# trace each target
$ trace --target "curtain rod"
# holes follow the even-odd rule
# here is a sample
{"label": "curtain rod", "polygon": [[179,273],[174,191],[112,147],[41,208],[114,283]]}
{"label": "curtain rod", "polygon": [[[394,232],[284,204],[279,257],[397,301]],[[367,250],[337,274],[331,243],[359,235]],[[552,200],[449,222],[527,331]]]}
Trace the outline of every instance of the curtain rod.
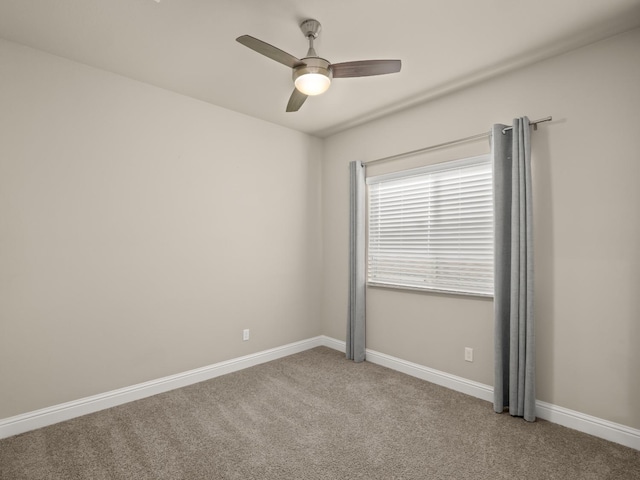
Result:
{"label": "curtain rod", "polygon": [[[467,142],[489,136],[491,135],[491,131],[474,135],[467,137],[430,146],[414,150],[407,152],[368,161],[362,162],[363,165],[369,165],[371,164],[394,160],[421,153],[442,148],[453,145]],[[530,126],[534,126],[534,130],[537,130],[537,124],[545,122],[551,121],[553,117],[550,116],[530,122]],[[513,127],[509,126],[502,130],[503,134],[512,129]]]}

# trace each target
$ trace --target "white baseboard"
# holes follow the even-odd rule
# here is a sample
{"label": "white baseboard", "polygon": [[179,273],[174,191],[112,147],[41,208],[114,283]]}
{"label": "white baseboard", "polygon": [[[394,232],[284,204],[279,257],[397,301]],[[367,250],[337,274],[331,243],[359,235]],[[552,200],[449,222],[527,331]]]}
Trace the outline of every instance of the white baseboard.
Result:
{"label": "white baseboard", "polygon": [[367,349],[365,357],[367,361],[425,380],[432,383],[488,401],[493,401],[493,388],[487,385],[443,372],[414,363],[371,350]]}
{"label": "white baseboard", "polygon": [[237,358],[181,373],[96,395],[72,401],[0,420],[0,439],[8,437],[109,408],[154,395],[200,382],[256,365],[304,351],[319,346],[324,345],[325,341],[322,336],[312,338]]}
{"label": "white baseboard", "polygon": [[[435,384],[479,398],[493,402],[493,388],[489,386],[430,368],[395,357],[369,349],[366,349],[365,355],[366,361],[386,367]],[[346,352],[346,342],[325,336],[321,336],[322,345],[342,352]]]}
{"label": "white baseboard", "polygon": [[[536,417],[632,448],[640,451],[640,430],[605,420],[541,401],[536,400]],[[487,401],[493,403],[493,387],[433,369],[388,355],[367,348],[365,356],[366,361],[386,367]],[[344,352],[346,347],[346,343],[323,335],[322,339],[323,345]]]}
{"label": "white baseboard", "polygon": [[[43,409],[0,420],[0,439],[15,435],[77,417],[203,381],[320,346],[328,347],[343,352],[347,349],[345,342],[324,335],[286,345],[155,380],[57,405]],[[537,400],[536,405],[536,414],[539,418],[636,449],[640,451],[640,430],[629,427]],[[367,361],[491,402],[493,401],[493,387],[414,363],[372,350],[366,349]]]}
{"label": "white baseboard", "polygon": [[536,413],[537,417],[551,422],[626,446],[640,451],[640,430],[585,414],[538,400],[536,402]]}
{"label": "white baseboard", "polygon": [[346,342],[344,341],[338,340],[331,337],[325,336],[324,335],[319,338],[321,338],[322,346],[328,347],[341,352],[344,353],[346,352]]}

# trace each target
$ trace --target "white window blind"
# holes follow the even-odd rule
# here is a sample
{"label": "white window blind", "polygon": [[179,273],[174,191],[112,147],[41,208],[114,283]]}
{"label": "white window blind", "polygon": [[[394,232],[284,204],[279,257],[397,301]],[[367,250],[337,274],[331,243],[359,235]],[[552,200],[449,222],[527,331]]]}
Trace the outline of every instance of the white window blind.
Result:
{"label": "white window blind", "polygon": [[367,178],[369,190],[368,231],[368,283],[372,285],[404,287],[491,296],[493,292],[493,210],[492,169],[489,155],[433,165],[428,167]]}

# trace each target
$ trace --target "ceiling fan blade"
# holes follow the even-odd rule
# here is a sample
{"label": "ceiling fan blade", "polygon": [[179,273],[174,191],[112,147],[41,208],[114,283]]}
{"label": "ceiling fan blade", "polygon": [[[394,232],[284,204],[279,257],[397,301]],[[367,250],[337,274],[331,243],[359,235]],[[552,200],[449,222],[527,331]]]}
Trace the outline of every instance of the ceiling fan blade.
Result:
{"label": "ceiling fan blade", "polygon": [[305,64],[301,60],[267,43],[248,35],[243,35],[235,39],[240,43],[255,51],[276,61],[292,68]]}
{"label": "ceiling fan blade", "polygon": [[287,105],[286,112],[294,112],[298,111],[308,97],[307,95],[302,93],[298,90],[294,88],[294,90],[291,96]]}
{"label": "ceiling fan blade", "polygon": [[365,60],[363,61],[359,61],[345,62],[331,65],[334,78],[361,77],[366,76],[381,75],[399,72],[401,68],[401,60]]}

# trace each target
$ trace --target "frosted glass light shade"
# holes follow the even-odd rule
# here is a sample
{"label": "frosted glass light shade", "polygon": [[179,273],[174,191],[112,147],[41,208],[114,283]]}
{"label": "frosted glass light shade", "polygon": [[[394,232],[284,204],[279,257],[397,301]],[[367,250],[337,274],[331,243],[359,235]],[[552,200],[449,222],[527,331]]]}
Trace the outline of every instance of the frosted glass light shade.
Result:
{"label": "frosted glass light shade", "polygon": [[322,94],[328,89],[331,83],[331,79],[326,75],[319,73],[306,73],[296,78],[294,83],[296,88],[302,93],[310,96]]}

